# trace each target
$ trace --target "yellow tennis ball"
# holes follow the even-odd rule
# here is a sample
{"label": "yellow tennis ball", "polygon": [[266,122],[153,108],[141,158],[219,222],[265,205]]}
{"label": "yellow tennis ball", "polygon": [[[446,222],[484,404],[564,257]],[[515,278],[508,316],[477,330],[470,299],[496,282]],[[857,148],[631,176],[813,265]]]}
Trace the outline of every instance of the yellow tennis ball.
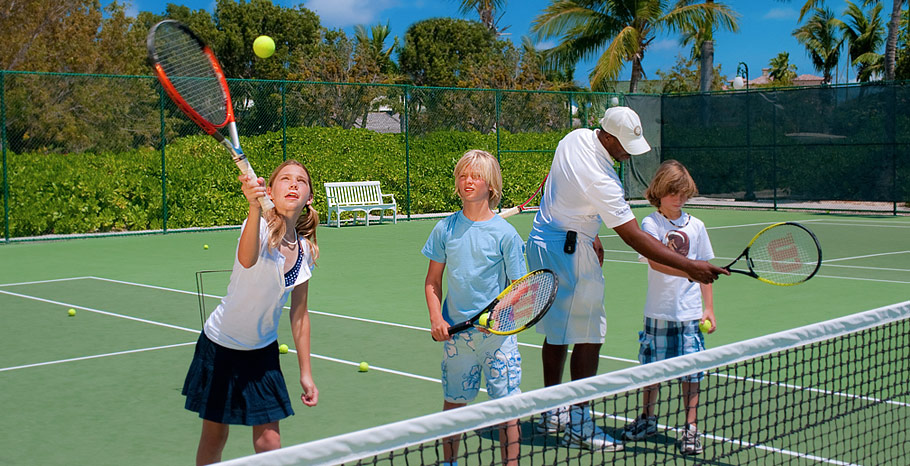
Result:
{"label": "yellow tennis ball", "polygon": [[209,245],[205,244],[204,245],[203,247],[205,250],[209,249]]}
{"label": "yellow tennis ball", "polygon": [[369,366],[367,362],[364,361],[359,364],[359,372],[366,372],[369,370]]}
{"label": "yellow tennis ball", "polygon": [[253,50],[256,55],[261,58],[268,58],[274,53],[275,49],[275,44],[274,40],[270,37],[265,35],[261,35],[255,39],[253,45]]}
{"label": "yellow tennis ball", "polygon": [[68,315],[71,316],[75,316],[76,314],[76,313],[75,309],[71,308],[68,311]]}
{"label": "yellow tennis ball", "polygon": [[288,353],[289,349],[289,347],[285,344],[281,344],[279,347],[279,353],[284,354]]}
{"label": "yellow tennis ball", "polygon": [[479,325],[484,327],[488,326],[489,320],[489,314],[485,313],[480,316],[478,321]]}
{"label": "yellow tennis ball", "polygon": [[700,327],[701,332],[706,333],[711,329],[712,324],[710,320],[711,319],[705,319],[704,321],[699,324],[699,329]]}

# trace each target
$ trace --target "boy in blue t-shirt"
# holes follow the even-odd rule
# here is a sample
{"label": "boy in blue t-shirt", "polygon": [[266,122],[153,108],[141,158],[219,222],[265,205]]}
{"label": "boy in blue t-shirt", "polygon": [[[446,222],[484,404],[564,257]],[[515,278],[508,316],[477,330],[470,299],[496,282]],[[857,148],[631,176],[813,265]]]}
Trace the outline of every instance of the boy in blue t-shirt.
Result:
{"label": "boy in blue t-shirt", "polygon": [[[450,336],[447,327],[469,319],[485,307],[513,281],[527,273],[523,240],[509,223],[494,213],[502,194],[502,179],[499,165],[495,157],[484,151],[470,150],[461,157],[454,170],[456,192],[462,200],[463,209],[437,223],[421,252],[430,260],[425,282],[425,290],[433,339],[444,342],[442,365],[442,383],[444,394],[444,411],[460,407],[475,399],[480,389],[481,373],[485,377],[489,396],[494,399],[520,393],[521,360],[516,337],[495,335],[473,328]],[[520,436],[518,420],[503,425],[500,431],[503,463],[517,464]],[[459,442],[456,436],[446,439],[443,448],[445,465],[457,465]],[[447,265],[446,282],[449,294],[442,300],[442,277]]]}

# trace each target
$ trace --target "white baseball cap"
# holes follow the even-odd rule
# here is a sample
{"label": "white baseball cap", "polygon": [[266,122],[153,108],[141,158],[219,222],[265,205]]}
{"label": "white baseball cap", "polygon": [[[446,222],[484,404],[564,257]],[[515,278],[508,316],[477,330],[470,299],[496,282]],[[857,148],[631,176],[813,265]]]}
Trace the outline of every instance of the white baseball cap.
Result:
{"label": "white baseball cap", "polygon": [[643,132],[640,119],[636,112],[630,108],[617,106],[607,109],[600,123],[603,130],[617,138],[625,151],[632,155],[639,155],[650,151],[651,148],[643,136]]}

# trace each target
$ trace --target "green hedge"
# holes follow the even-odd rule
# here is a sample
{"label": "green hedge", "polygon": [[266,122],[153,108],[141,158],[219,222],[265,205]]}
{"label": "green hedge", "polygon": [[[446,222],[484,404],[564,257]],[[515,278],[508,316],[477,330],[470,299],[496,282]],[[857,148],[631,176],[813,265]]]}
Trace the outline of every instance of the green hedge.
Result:
{"label": "green hedge", "polygon": [[[10,200],[9,230],[12,237],[64,234],[155,230],[164,228],[162,201],[161,151],[149,148],[122,153],[48,154],[7,154]],[[308,167],[313,178],[315,205],[324,220],[326,213],[323,182],[335,181],[380,180],[384,192],[394,194],[401,214],[414,214],[455,211],[459,208],[452,176],[455,161],[468,149],[483,149],[495,154],[497,147],[496,133],[435,132],[406,141],[404,134],[382,134],[363,129],[319,128],[292,128],[287,133],[286,157],[299,159]],[[199,135],[179,139],[167,145],[165,160],[166,173],[165,184],[168,229],[240,224],[246,214],[246,204],[237,181],[238,171],[222,148],[211,137]],[[563,133],[531,134],[510,134],[500,132],[500,147],[504,150],[538,150],[543,152],[501,153],[505,184],[503,206],[511,206],[521,202],[534,191],[548,169],[552,153]],[[244,150],[259,175],[264,177],[283,160],[282,134],[278,132],[242,139]]]}

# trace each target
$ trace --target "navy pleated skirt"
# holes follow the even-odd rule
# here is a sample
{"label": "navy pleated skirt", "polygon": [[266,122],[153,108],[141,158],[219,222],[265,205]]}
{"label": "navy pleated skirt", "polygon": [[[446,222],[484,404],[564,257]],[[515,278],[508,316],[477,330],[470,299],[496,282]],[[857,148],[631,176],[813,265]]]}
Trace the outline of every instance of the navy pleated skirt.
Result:
{"label": "navy pleated skirt", "polygon": [[185,408],[198,413],[200,418],[219,423],[253,426],[278,421],[294,414],[283,375],[280,368],[277,341],[261,349],[246,351],[230,349],[218,345],[207,338],[203,331],[197,342],[193,360],[187,374],[182,392],[186,399]]}

